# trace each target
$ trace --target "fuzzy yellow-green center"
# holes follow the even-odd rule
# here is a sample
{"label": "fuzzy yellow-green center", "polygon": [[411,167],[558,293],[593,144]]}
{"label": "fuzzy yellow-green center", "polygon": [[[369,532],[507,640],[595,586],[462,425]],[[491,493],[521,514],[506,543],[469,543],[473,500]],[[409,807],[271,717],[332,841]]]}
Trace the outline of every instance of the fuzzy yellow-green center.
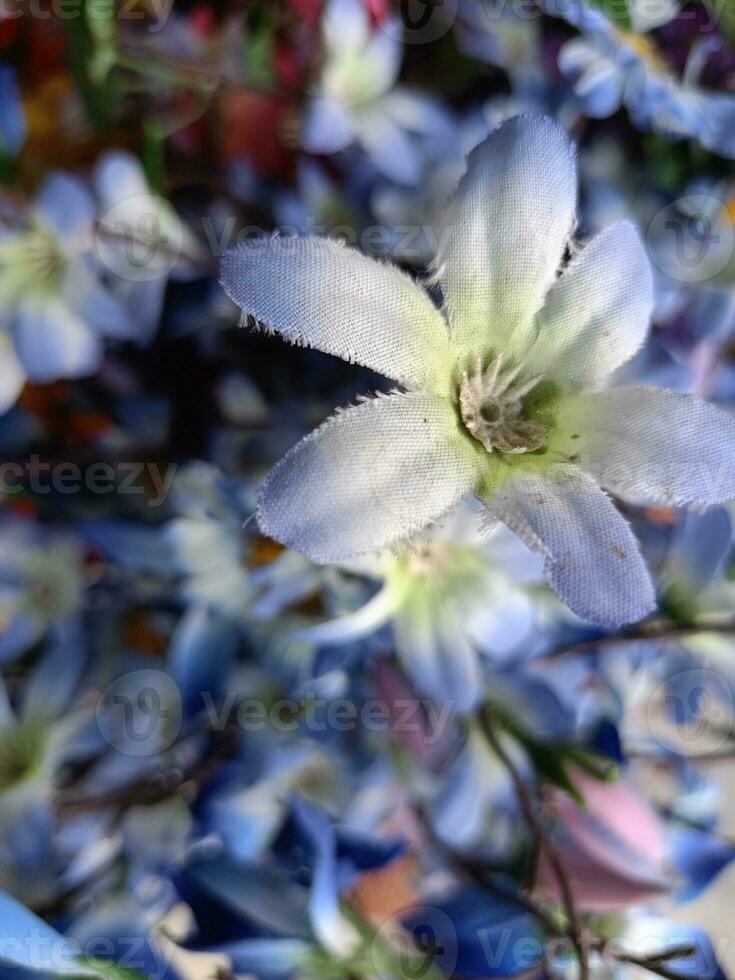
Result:
{"label": "fuzzy yellow-green center", "polygon": [[32,293],[47,295],[58,288],[65,262],[64,258],[53,235],[43,229],[31,228],[24,234],[0,245],[0,291],[3,297],[12,300]]}
{"label": "fuzzy yellow-green center", "polygon": [[463,422],[472,437],[481,443],[489,454],[495,450],[507,454],[518,454],[536,451],[545,445],[550,433],[550,425],[529,416],[528,397],[543,379],[540,375],[523,379],[520,367],[505,366],[502,356],[496,356],[484,370],[480,359],[473,369],[464,372],[459,389],[459,405]]}

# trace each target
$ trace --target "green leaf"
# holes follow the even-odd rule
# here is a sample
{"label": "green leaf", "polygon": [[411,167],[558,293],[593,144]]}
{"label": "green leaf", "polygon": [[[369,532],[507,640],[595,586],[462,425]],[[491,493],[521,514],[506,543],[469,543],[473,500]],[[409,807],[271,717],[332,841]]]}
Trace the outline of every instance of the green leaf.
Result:
{"label": "green leaf", "polygon": [[104,16],[99,24],[97,17],[89,15],[92,7],[100,13],[105,13],[102,4],[109,0],[86,0],[84,7],[85,17],[71,17],[64,20],[68,38],[68,51],[69,65],[90,121],[98,131],[107,131],[110,127],[116,102],[116,94],[105,60],[109,58],[109,48],[102,44],[101,55],[97,56],[98,37],[104,37],[111,27]]}
{"label": "green leaf", "polygon": [[621,27],[627,30],[632,30],[632,21],[628,5],[628,0],[591,0],[592,6],[596,7],[603,11],[608,17]]}
{"label": "green leaf", "polygon": [[94,970],[95,974],[105,980],[145,980],[145,975],[134,969],[121,966],[111,962],[90,957],[80,957],[79,962],[90,969]]}
{"label": "green leaf", "polygon": [[247,67],[248,79],[251,84],[265,88],[271,87],[274,80],[274,58],[275,32],[272,24],[267,21],[263,21],[251,29],[247,53]]}
{"label": "green leaf", "polygon": [[95,84],[103,84],[116,63],[117,57],[117,16],[115,0],[87,0],[85,11],[92,49],[91,59],[88,66],[90,77]]}

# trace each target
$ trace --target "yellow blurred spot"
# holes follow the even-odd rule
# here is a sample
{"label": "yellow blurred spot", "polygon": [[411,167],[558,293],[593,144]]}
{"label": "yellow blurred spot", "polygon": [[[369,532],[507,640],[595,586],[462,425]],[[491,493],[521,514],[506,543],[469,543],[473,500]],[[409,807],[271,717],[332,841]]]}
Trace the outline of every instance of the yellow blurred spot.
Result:
{"label": "yellow blurred spot", "polygon": [[619,34],[627,46],[658,71],[662,72],[667,70],[667,65],[662,55],[655,42],[647,36],[638,34],[631,32],[620,31]]}
{"label": "yellow blurred spot", "polygon": [[727,221],[731,224],[735,225],[735,198],[731,198],[724,202],[721,216],[723,220]]}

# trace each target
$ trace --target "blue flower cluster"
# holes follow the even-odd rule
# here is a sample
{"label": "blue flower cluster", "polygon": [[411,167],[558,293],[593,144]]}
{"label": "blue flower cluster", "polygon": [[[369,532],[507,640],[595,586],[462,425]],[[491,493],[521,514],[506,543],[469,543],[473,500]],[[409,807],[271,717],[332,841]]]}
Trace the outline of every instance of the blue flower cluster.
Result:
{"label": "blue flower cluster", "polygon": [[[266,980],[642,976],[714,980],[735,974],[730,922],[735,884],[735,510],[726,490],[735,484],[730,440],[735,389],[735,22],[714,0],[447,0],[437,3],[354,0],[109,4],[0,4],[0,980],[256,977]],[[612,404],[618,426],[585,443],[582,409],[565,408],[560,378],[570,378],[576,405]],[[508,518],[509,483],[476,469],[488,456],[526,483],[523,518]],[[373,442],[351,421],[413,400]],[[671,399],[643,431],[631,406],[656,387]],[[550,465],[566,472],[553,502],[540,479]],[[432,426],[458,440],[477,444],[446,457]],[[605,472],[591,496],[573,496],[595,466]],[[508,324],[531,310],[524,345]],[[586,309],[584,332],[563,332]],[[392,440],[410,448],[394,466]],[[435,327],[446,310],[450,340]]]}

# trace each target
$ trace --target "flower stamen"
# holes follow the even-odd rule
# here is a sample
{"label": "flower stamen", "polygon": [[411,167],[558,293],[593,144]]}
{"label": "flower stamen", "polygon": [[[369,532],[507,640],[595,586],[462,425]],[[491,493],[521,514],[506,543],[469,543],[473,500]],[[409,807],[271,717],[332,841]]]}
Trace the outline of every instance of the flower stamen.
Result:
{"label": "flower stamen", "polygon": [[464,372],[459,392],[460,409],[463,420],[470,433],[490,452],[496,449],[503,453],[515,454],[533,451],[543,446],[550,432],[550,426],[526,418],[524,414],[524,398],[543,380],[541,375],[529,379],[518,380],[522,367],[517,366],[504,369],[502,356],[498,355],[483,371],[481,359],[477,361],[474,372]]}

